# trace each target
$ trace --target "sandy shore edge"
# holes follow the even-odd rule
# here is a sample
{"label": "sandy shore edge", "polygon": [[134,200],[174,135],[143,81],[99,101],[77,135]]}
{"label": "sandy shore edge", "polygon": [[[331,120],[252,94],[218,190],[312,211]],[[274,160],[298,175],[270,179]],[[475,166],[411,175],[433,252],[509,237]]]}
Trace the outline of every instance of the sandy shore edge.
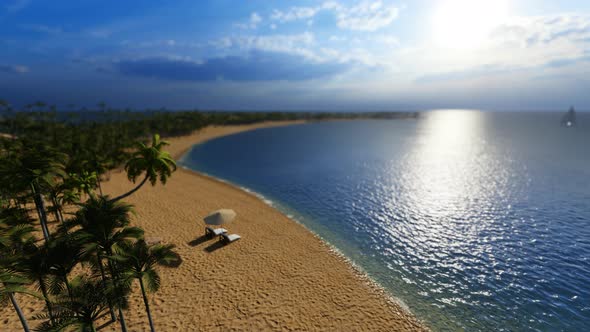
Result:
{"label": "sandy shore edge", "polygon": [[[428,329],[356,265],[306,227],[267,204],[254,193],[247,192],[232,184],[179,166],[166,185],[146,186],[126,200],[135,206],[137,213],[132,223],[145,229],[146,237],[157,238],[163,242],[175,244],[183,262],[179,267],[160,270],[162,285],[158,292],[150,295],[150,305],[157,330],[200,331],[423,331]],[[306,123],[301,121],[263,123],[250,125],[206,127],[190,135],[165,139],[171,143],[167,148],[173,157],[180,158],[193,146],[209,140],[250,130]],[[204,239],[202,218],[211,211],[224,207],[233,208],[238,214],[237,220],[226,228],[243,236],[242,240],[227,246],[220,246],[218,241]],[[147,320],[141,295],[136,291],[130,296],[130,308],[125,312],[129,331],[148,331]],[[127,191],[134,185],[127,180],[124,172],[113,172],[102,189],[113,196]],[[23,330],[11,306],[0,307],[0,330],[15,331]],[[31,297],[19,296],[18,300],[28,319],[42,313],[43,303]],[[102,331],[119,331],[118,325],[112,324]],[[31,319],[33,329],[39,322]]]}
{"label": "sandy shore edge", "polygon": [[[230,126],[218,126],[205,128],[205,130],[215,128],[222,129],[219,131],[211,132],[201,135],[197,132],[188,137],[197,136],[192,144],[188,147],[184,145],[184,137],[180,138],[182,146],[179,150],[173,152],[173,156],[183,171],[193,175],[204,178],[223,186],[227,186],[232,190],[239,190],[249,195],[263,203],[270,208],[278,211],[293,222],[301,226],[324,244],[329,252],[348,264],[351,270],[360,281],[367,284],[374,292],[384,297],[387,301],[395,306],[400,306],[405,312],[408,315],[419,321],[404,302],[391,294],[367,274],[363,268],[350,259],[328,241],[298,220],[290,217],[285,213],[265,200],[266,198],[261,194],[253,190],[224,179],[202,172],[191,169],[186,166],[182,165],[183,159],[190,151],[194,147],[212,140],[219,138],[238,134],[244,132],[267,128],[280,127],[307,124],[314,122],[297,120],[299,121],[286,121],[266,122],[254,125]],[[353,121],[337,119],[324,121]]]}

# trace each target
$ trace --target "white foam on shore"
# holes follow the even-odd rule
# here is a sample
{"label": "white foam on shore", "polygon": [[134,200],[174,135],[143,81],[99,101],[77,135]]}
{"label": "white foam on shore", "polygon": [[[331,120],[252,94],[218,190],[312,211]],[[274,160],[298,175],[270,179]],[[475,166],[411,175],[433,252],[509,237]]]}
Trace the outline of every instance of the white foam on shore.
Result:
{"label": "white foam on shore", "polygon": [[280,212],[290,220],[302,226],[315,237],[320,240],[321,243],[325,245],[329,252],[341,259],[348,265],[355,276],[365,283],[374,291],[385,298],[389,302],[401,308],[406,314],[410,315],[420,322],[425,326],[427,326],[425,322],[414,315],[407,304],[393,295],[375,280],[359,265],[347,256],[339,249],[332,244],[326,239],[311,229],[302,221],[303,217],[298,218],[292,214],[288,213],[287,209],[269,199],[263,195],[251,189],[234,183],[228,180],[223,179],[202,171],[198,171],[185,166],[180,167],[197,173],[229,185],[252,195],[256,197],[269,206]]}
{"label": "white foam on shore", "polygon": [[[265,203],[266,204],[272,207],[276,207],[275,206],[274,202],[263,195],[246,187],[237,185],[228,181],[225,181],[225,182],[238,188],[241,190],[251,194],[255,196]],[[217,179],[219,178],[213,177]]]}

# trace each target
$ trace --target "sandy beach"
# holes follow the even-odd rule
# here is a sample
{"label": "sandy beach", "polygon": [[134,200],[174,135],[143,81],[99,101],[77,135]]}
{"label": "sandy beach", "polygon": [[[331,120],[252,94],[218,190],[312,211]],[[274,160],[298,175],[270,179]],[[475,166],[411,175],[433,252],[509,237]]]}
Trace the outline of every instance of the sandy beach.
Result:
{"label": "sandy beach", "polygon": [[[256,197],[235,187],[200,174],[179,168],[165,185],[145,186],[125,201],[135,206],[136,214],[133,218],[133,224],[145,228],[146,238],[159,238],[165,243],[175,244],[183,262],[178,268],[161,268],[162,286],[158,293],[150,294],[152,313],[157,331],[420,331],[426,329],[415,318],[385,296],[379,288],[372,285],[346,261],[332,252],[328,246],[301,225],[291,220]],[[193,145],[218,137],[269,126],[291,125],[301,122],[279,122],[240,126],[208,127],[188,136],[169,139],[168,151],[177,159]],[[237,219],[227,227],[231,233],[241,234],[242,240],[222,247],[218,241],[204,238],[204,225],[201,219],[210,212],[220,208],[233,208],[237,213]],[[132,293],[126,316],[130,331],[145,331],[149,329],[140,292]],[[134,185],[128,181],[124,172],[114,172],[103,186],[104,191],[112,196],[128,191]],[[0,331],[22,331],[18,318],[8,303],[0,311]],[[31,318],[41,312],[42,303],[29,297],[17,296],[33,328],[39,323]],[[102,331],[119,331],[119,324],[112,324]]]}

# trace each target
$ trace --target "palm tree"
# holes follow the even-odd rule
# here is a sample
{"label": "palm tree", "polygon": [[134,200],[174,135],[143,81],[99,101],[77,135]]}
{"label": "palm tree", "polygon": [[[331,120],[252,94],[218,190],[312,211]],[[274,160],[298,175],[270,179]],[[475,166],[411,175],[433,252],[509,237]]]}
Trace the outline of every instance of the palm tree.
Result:
{"label": "palm tree", "polygon": [[[81,204],[81,208],[76,214],[75,218],[66,222],[62,228],[66,229],[80,226],[71,236],[77,239],[83,243],[82,254],[87,257],[94,255],[103,280],[103,285],[106,281],[106,275],[104,269],[103,262],[104,258],[112,256],[115,249],[119,246],[132,239],[137,239],[143,237],[143,229],[136,227],[128,227],[130,222],[129,215],[132,211],[132,206],[109,199],[105,196],[90,196],[87,202]],[[109,260],[107,260],[108,267],[115,286],[123,288],[119,281],[118,271],[115,265]],[[118,305],[120,321],[124,331],[126,329],[125,325],[124,316],[120,305]],[[123,292],[120,288],[116,290]]]}
{"label": "palm tree", "polygon": [[155,332],[146,291],[154,292],[158,290],[160,285],[160,278],[155,269],[157,265],[169,265],[178,263],[180,260],[178,255],[173,251],[174,245],[147,245],[144,240],[139,240],[134,243],[127,243],[121,246],[116,255],[110,258],[122,263],[122,267],[125,271],[126,277],[138,279],[140,286],[146,310],[151,331]]}
{"label": "palm tree", "polygon": [[[103,286],[99,281],[80,277],[76,277],[71,282],[71,295],[63,293],[58,297],[55,303],[56,310],[54,319],[43,322],[35,331],[62,331],[73,327],[82,332],[95,332],[96,328],[94,325],[95,321],[105,313],[109,309],[108,299],[114,296],[111,288]],[[47,319],[46,314],[35,317],[39,319]]]}
{"label": "palm tree", "polygon": [[10,300],[17,314],[25,332],[29,332],[30,330],[26,319],[19,305],[14,296],[15,293],[23,293],[33,295],[35,296],[35,294],[27,290],[24,286],[30,283],[30,281],[20,276],[12,270],[0,268],[0,304],[7,295]]}
{"label": "palm tree", "polygon": [[10,105],[7,101],[0,99],[0,115],[2,115],[1,120],[2,118],[2,125],[5,126],[6,131],[10,128],[9,123],[8,125],[11,111]]}
{"label": "palm tree", "polygon": [[21,257],[18,253],[21,249],[23,245],[30,245],[34,240],[30,233],[34,230],[26,221],[20,222],[16,222],[10,219],[13,215],[6,216],[3,210],[0,214],[0,304],[5,297],[9,298],[20,320],[24,330],[28,332],[29,328],[23,313],[14,296],[14,293],[23,293],[38,296],[34,293],[27,290],[24,286],[31,282],[16,272],[14,265]]}
{"label": "palm tree", "polygon": [[63,216],[64,214],[64,206],[77,204],[80,202],[81,196],[80,192],[75,183],[73,183],[71,177],[67,177],[59,186],[55,187],[52,192],[54,208],[56,209],[62,223],[66,222]]}
{"label": "palm tree", "polygon": [[84,170],[78,174],[74,173],[69,173],[70,179],[70,185],[75,188],[81,193],[83,193],[89,196],[93,194],[95,189],[97,186],[97,181],[98,181],[96,172],[91,172]]}
{"label": "palm tree", "polygon": [[91,179],[95,181],[92,184],[88,183],[90,188],[98,188],[100,195],[104,195],[103,194],[101,183],[101,176],[107,172],[109,168],[108,156],[105,150],[101,150],[103,142],[100,138],[96,138],[97,142],[94,142],[94,146],[90,149],[82,162],[82,166],[85,168],[83,172],[88,172],[95,176]]}
{"label": "palm tree", "polygon": [[149,147],[139,141],[136,144],[137,151],[133,153],[132,158],[126,163],[125,167],[129,180],[135,183],[138,177],[145,172],[145,176],[141,182],[134,188],[130,191],[113,199],[113,201],[117,201],[129,196],[135,192],[144,185],[148,179],[153,186],[157,183],[158,179],[163,185],[176,169],[176,163],[169,153],[161,149],[165,146],[169,144],[165,141],[160,140],[160,135],[155,134],[152,139],[152,143]]}
{"label": "palm tree", "polygon": [[31,234],[34,230],[25,214],[19,214],[17,209],[4,209],[0,215],[0,242],[0,263],[17,272],[28,280],[32,280],[38,283],[38,287],[43,295],[49,316],[51,317],[51,304],[49,300],[49,295],[47,291],[47,283],[46,278],[49,274],[48,250],[47,245],[39,247],[34,243],[35,240]]}
{"label": "palm tree", "polygon": [[57,185],[52,187],[49,193],[51,199],[52,205],[52,211],[54,212],[56,220],[62,223],[65,221],[64,216],[64,205],[78,203],[80,199],[79,189],[75,188],[75,184],[71,174],[62,180],[64,181]]}
{"label": "palm tree", "polygon": [[4,151],[0,151],[4,155],[0,159],[0,183],[2,184],[0,187],[0,191],[8,206],[14,206],[19,208],[25,206],[24,202],[27,200],[28,196],[29,184],[26,183],[19,178],[19,173],[21,165],[16,158],[20,152],[16,152],[20,149],[20,142],[18,141],[14,144],[10,144]]}
{"label": "palm tree", "polygon": [[34,244],[30,244],[25,249],[26,253],[23,252],[19,259],[14,262],[15,269],[30,280],[34,280],[38,284],[38,288],[40,289],[44,299],[50,320],[53,319],[52,307],[49,296],[48,289],[47,278],[50,274],[50,256],[48,246],[44,245],[40,247]]}
{"label": "palm tree", "polygon": [[68,235],[64,235],[48,243],[48,261],[50,268],[50,273],[55,277],[52,281],[51,289],[53,293],[59,293],[62,289],[64,284],[68,294],[72,295],[71,287],[67,277],[74,267],[80,262],[81,256],[81,250],[80,245],[76,242],[74,238]]}
{"label": "palm tree", "polygon": [[39,146],[35,148],[25,148],[22,152],[15,164],[12,165],[13,181],[18,181],[29,186],[32,193],[39,217],[44,237],[47,242],[50,236],[47,226],[47,212],[43,198],[42,193],[52,187],[56,185],[55,180],[56,178],[65,176],[64,170],[64,166],[65,155],[58,153],[47,147],[43,146]]}

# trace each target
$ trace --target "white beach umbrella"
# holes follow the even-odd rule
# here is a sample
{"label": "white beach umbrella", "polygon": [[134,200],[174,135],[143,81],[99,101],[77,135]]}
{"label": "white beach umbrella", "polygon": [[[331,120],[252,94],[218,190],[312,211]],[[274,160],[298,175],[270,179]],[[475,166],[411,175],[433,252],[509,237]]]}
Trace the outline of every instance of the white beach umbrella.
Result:
{"label": "white beach umbrella", "polygon": [[232,221],[233,221],[236,216],[236,212],[234,210],[230,209],[222,209],[215,211],[210,214],[204,218],[205,223],[209,225],[220,225],[228,223]]}

